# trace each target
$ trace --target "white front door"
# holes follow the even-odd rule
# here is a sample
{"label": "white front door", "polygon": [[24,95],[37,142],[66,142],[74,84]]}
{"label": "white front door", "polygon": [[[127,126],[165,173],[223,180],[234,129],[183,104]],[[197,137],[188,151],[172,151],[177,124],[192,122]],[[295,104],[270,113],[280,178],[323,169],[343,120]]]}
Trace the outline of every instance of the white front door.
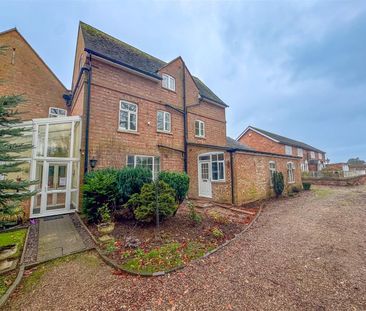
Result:
{"label": "white front door", "polygon": [[69,162],[61,162],[49,161],[38,161],[36,175],[39,183],[38,187],[38,192],[35,197],[35,205],[33,209],[33,216],[40,217],[61,214],[70,212],[70,171],[71,167]]}
{"label": "white front door", "polygon": [[208,161],[199,161],[198,179],[199,183],[199,196],[204,197],[212,198],[212,190],[210,174],[210,162]]}

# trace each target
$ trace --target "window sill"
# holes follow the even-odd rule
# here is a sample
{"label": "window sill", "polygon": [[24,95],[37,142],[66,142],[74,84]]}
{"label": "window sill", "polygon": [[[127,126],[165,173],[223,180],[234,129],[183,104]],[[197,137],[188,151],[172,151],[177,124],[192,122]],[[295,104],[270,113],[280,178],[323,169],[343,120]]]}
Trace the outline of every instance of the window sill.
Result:
{"label": "window sill", "polygon": [[288,182],[288,184],[295,184],[295,181],[291,182]]}
{"label": "window sill", "polygon": [[158,130],[157,129],[157,133],[161,134],[170,135],[172,136],[174,134],[171,132],[164,131]]}
{"label": "window sill", "polygon": [[168,88],[162,86],[162,89],[168,91],[172,93],[177,94],[176,90],[172,90]]}
{"label": "window sill", "polygon": [[121,129],[117,129],[117,132],[123,133],[136,135],[140,135],[140,133],[136,131],[133,131]]}
{"label": "window sill", "polygon": [[204,140],[207,138],[204,136],[199,136],[195,135],[195,138]]}
{"label": "window sill", "polygon": [[211,180],[211,183],[226,183],[226,180]]}

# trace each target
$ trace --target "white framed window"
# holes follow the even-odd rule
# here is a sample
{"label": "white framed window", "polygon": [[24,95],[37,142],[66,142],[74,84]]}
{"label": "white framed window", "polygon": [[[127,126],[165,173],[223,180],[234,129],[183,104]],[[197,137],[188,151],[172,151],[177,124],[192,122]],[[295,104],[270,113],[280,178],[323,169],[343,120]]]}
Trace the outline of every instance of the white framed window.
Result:
{"label": "white framed window", "polygon": [[195,136],[198,137],[205,137],[205,124],[204,122],[200,120],[196,120],[195,123]]}
{"label": "white framed window", "polygon": [[157,111],[157,130],[163,132],[171,132],[171,115],[169,112],[163,111]]}
{"label": "white framed window", "polygon": [[137,131],[137,120],[138,108],[137,104],[132,103],[120,100],[119,119],[119,129],[125,131]]}
{"label": "white framed window", "polygon": [[292,155],[292,146],[285,145],[285,154],[288,155]]}
{"label": "white framed window", "polygon": [[53,107],[50,107],[49,110],[49,116],[50,118],[55,117],[62,117],[67,116],[67,110],[65,109]]}
{"label": "white framed window", "polygon": [[175,78],[167,74],[162,74],[162,87],[163,87],[170,90],[175,91]]}
{"label": "white framed window", "polygon": [[272,188],[273,184],[273,176],[276,171],[276,163],[273,161],[269,161],[269,165],[270,179],[270,185]]}
{"label": "white framed window", "polygon": [[225,161],[224,157],[224,153],[220,152],[221,153],[213,153],[201,155],[199,157],[199,161],[205,161],[210,162],[211,168],[211,180],[216,181],[225,181],[225,164],[224,166]]}
{"label": "white framed window", "polygon": [[135,155],[128,155],[126,160],[128,168],[129,167],[143,167],[149,169],[152,173],[152,178],[155,180],[157,178],[160,171],[160,158],[155,156]]}
{"label": "white framed window", "polygon": [[318,159],[320,160],[324,159],[323,158],[321,153],[318,153]]}
{"label": "white framed window", "polygon": [[315,159],[315,152],[313,151],[311,151],[310,154],[311,159]]}
{"label": "white framed window", "polygon": [[303,149],[301,148],[297,148],[297,154],[299,157],[303,157]]}
{"label": "white framed window", "polygon": [[294,183],[295,181],[295,177],[294,173],[295,175],[294,169],[295,171],[295,167],[293,162],[288,162],[287,165],[287,171],[288,179],[288,183]]}
{"label": "white framed window", "polygon": [[224,154],[222,153],[219,153],[215,154],[211,154],[211,160],[212,176],[212,180],[215,181],[224,181],[225,179],[225,171],[224,158]]}

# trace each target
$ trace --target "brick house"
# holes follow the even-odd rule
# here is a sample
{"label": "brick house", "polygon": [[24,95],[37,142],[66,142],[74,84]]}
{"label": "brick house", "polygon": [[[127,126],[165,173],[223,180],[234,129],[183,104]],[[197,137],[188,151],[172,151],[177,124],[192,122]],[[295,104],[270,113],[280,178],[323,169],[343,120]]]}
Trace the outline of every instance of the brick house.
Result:
{"label": "brick house", "polygon": [[[208,198],[215,201],[241,203],[268,195],[270,191],[269,165],[262,164],[264,171],[262,180],[266,185],[265,189],[257,192],[262,193],[252,197],[238,194],[235,187],[244,193],[242,178],[250,178],[250,169],[243,167],[239,173],[235,165],[240,166],[244,162],[255,156],[254,164],[263,161],[270,162],[274,156],[280,162],[286,177],[288,169],[286,164],[290,159],[295,167],[299,160],[296,156],[277,155],[273,153],[258,152],[241,144],[232,147],[226,136],[226,122],[225,111],[228,106],[200,80],[192,75],[180,56],[167,63],[141,51],[113,37],[84,23],[80,23],[77,42],[73,80],[71,113],[82,116],[84,127],[81,142],[83,171],[88,171],[90,159],[97,160],[97,167],[117,166],[144,166],[150,168],[155,174],[160,170],[186,171],[191,178],[189,196],[193,198]],[[298,184],[302,181],[297,169],[289,182]]]}
{"label": "brick house", "polygon": [[325,152],[302,142],[298,141],[254,127],[248,126],[239,136],[237,140],[260,151],[273,152],[279,154],[294,156],[294,155],[302,158],[301,165],[301,171],[305,172],[322,170],[326,163],[326,154]]}
{"label": "brick house", "polygon": [[[22,62],[25,77],[31,72],[37,72],[36,81],[48,80],[35,91],[31,80],[25,83],[23,93],[31,98],[33,93],[42,93],[47,87],[49,94],[37,102],[39,109],[30,111],[27,125],[33,134],[31,138],[35,147],[27,157],[29,177],[40,181],[34,188],[39,191],[30,204],[30,217],[40,217],[72,212],[78,209],[80,196],[79,190],[84,174],[91,169],[91,164],[96,165],[96,169],[106,167],[142,166],[150,169],[155,177],[161,170],[186,171],[190,177],[189,197],[207,199],[219,202],[240,204],[272,196],[271,175],[275,170],[283,172],[288,192],[294,186],[301,186],[300,157],[283,154],[279,152],[257,150],[226,136],[226,104],[198,78],[192,75],[181,57],[165,62],[135,48],[101,31],[81,22],[78,31],[71,90],[61,89],[47,83],[60,84],[38,56],[34,62]],[[20,77],[16,77],[14,83],[24,84]],[[12,54],[8,54],[7,62],[12,62]],[[8,63],[5,71],[12,70]],[[22,37],[16,32],[17,41]]]}

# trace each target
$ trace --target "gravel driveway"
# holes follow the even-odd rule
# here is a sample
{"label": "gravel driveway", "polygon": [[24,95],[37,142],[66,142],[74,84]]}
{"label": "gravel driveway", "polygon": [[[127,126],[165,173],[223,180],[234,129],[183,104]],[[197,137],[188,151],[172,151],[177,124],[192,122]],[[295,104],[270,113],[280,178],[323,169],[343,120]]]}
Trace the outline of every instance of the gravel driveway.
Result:
{"label": "gravel driveway", "polygon": [[24,285],[13,297],[6,309],[27,310],[211,310],[366,310],[366,186],[347,188],[321,188],[316,192],[303,192],[299,197],[274,201],[267,206],[253,227],[240,238],[217,253],[208,258],[192,264],[180,272],[157,278],[145,278],[113,273],[112,269],[103,264],[93,253],[86,254],[79,258],[50,267],[40,279],[36,286],[26,290]]}

